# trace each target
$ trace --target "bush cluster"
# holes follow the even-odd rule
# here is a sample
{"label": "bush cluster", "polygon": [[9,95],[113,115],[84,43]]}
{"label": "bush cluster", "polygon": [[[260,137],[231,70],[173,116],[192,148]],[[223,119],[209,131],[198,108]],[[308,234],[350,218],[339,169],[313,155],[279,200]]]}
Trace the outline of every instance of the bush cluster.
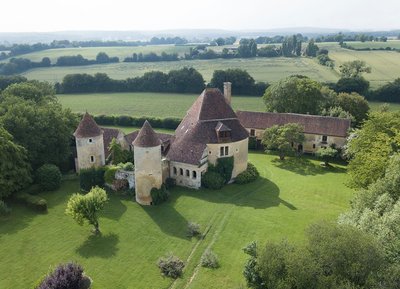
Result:
{"label": "bush cluster", "polygon": [[241,184],[246,184],[254,181],[259,177],[259,173],[257,169],[253,164],[249,163],[248,164],[247,169],[243,172],[238,175],[237,176],[235,180],[236,183]]}
{"label": "bush cluster", "polygon": [[47,210],[47,201],[39,196],[31,195],[25,192],[21,191],[22,192],[17,192],[14,196],[15,200],[26,205],[31,208],[40,212],[46,212]]}
{"label": "bush cluster", "polygon": [[105,168],[91,168],[87,169],[81,169],[79,173],[80,185],[81,190],[88,192],[89,191],[94,187],[96,186],[103,187],[105,182],[104,177],[105,172]]}
{"label": "bush cluster", "polygon": [[201,234],[200,225],[198,223],[192,222],[188,222],[187,231],[188,229],[188,237],[193,237],[202,235]]}
{"label": "bush cluster", "polygon": [[178,118],[167,118],[145,117],[138,117],[126,116],[122,115],[118,116],[98,115],[100,116],[94,116],[94,119],[98,125],[105,125],[126,126],[130,126],[141,127],[147,119],[150,122],[153,128],[176,129],[182,120]]}
{"label": "bush cluster", "polygon": [[166,189],[169,189],[167,190],[171,189],[176,186],[176,180],[173,178],[166,178],[165,183]]}
{"label": "bush cluster", "polygon": [[113,184],[115,177],[116,172],[121,168],[118,166],[107,166],[106,168],[105,166],[104,181],[108,184]]}
{"label": "bush cluster", "polygon": [[56,165],[52,164],[43,164],[36,172],[36,181],[44,191],[51,191],[55,190],[59,188],[61,184],[62,175],[59,168]]}
{"label": "bush cluster", "polygon": [[130,172],[134,171],[134,164],[131,162],[127,162],[124,164],[122,164],[122,169],[126,171],[130,171]]}
{"label": "bush cluster", "polygon": [[171,254],[171,255],[159,259],[158,264],[157,264],[161,271],[162,275],[176,279],[177,278],[181,276],[185,265],[183,261],[177,257]]}
{"label": "bush cluster", "polygon": [[162,203],[166,201],[169,197],[169,193],[164,184],[163,184],[160,189],[152,188],[151,192],[152,202],[153,205],[157,205]]}
{"label": "bush cluster", "polygon": [[201,266],[204,267],[208,268],[215,269],[219,267],[219,262],[218,257],[211,249],[207,249],[203,254],[201,258]]}
{"label": "bush cluster", "polygon": [[225,182],[224,178],[218,173],[213,171],[207,171],[202,177],[201,181],[203,187],[215,190],[220,189],[224,186]]}
{"label": "bush cluster", "polygon": [[91,283],[89,278],[84,276],[83,272],[83,268],[79,265],[75,263],[71,262],[66,264],[61,264],[52,272],[46,276],[39,286],[34,289],[85,289],[89,288]]}

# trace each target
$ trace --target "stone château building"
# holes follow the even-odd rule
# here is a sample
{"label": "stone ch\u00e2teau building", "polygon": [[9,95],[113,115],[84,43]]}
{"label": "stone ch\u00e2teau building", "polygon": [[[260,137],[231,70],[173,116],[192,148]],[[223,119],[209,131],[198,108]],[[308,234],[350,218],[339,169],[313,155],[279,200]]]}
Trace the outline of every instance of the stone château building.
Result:
{"label": "stone ch\u00e2teau building", "polygon": [[75,133],[77,153],[76,164],[77,170],[105,165],[105,161],[109,154],[108,148],[113,137],[126,149],[134,150],[136,200],[141,204],[148,205],[152,203],[150,192],[152,188],[160,188],[162,184],[168,177],[176,180],[177,185],[198,189],[201,185],[202,175],[206,172],[209,164],[215,165],[220,158],[233,157],[234,163],[232,174],[232,180],[240,173],[246,170],[248,158],[248,133],[231,107],[231,83],[224,83],[224,95],[220,90],[212,88],[205,89],[191,107],[173,135],[156,133],[148,122],[146,121],[140,131],[136,131],[126,135],[116,129],[100,128],[89,114],[85,113]]}

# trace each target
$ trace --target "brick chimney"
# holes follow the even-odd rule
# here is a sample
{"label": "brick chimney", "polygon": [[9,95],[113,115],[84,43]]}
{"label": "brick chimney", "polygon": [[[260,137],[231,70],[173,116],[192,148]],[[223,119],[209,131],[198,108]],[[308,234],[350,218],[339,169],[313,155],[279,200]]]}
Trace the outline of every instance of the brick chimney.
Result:
{"label": "brick chimney", "polygon": [[232,83],[230,82],[225,82],[223,83],[224,85],[224,96],[226,101],[230,106],[231,104],[231,87]]}

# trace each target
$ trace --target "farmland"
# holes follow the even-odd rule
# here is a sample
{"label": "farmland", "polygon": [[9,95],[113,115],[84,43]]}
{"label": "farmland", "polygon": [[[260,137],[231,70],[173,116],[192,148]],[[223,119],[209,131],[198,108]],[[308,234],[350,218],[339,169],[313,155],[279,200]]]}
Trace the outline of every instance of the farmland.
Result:
{"label": "farmland", "polygon": [[[97,94],[62,94],[57,96],[63,106],[69,108],[75,112],[85,112],[87,109],[91,114],[98,115],[102,114],[109,115],[127,115],[141,117],[139,116],[166,117],[175,117],[182,118],[185,114],[187,110],[192,104],[198,95],[192,94],[147,93],[101,93]],[[265,107],[261,97],[233,96],[232,103],[234,110],[264,111]],[[377,110],[382,103],[374,102],[370,104],[373,110]],[[400,110],[400,104],[390,104],[390,110]]]}
{"label": "farmland", "polygon": [[[18,204],[12,204],[12,213],[0,223],[0,259],[0,270],[7,273],[0,278],[0,288],[32,288],[34,282],[49,270],[49,266],[73,260],[83,265],[87,274],[94,280],[93,289],[114,288],[170,288],[172,280],[161,276],[156,266],[157,259],[170,251],[187,262],[183,278],[173,283],[173,288],[238,288],[245,283],[242,272],[246,257],[241,249],[254,239],[263,244],[268,240],[279,240],[286,237],[290,242],[302,243],[304,236],[304,229],[311,223],[322,219],[335,220],[339,214],[348,208],[352,191],[344,185],[347,179],[345,166],[337,164],[330,168],[322,168],[317,161],[309,157],[289,158],[284,162],[277,161],[277,156],[251,152],[248,159],[258,167],[262,177],[255,182],[244,186],[233,184],[217,191],[203,190],[198,191],[185,188],[173,188],[169,201],[159,206],[143,207],[126,197],[110,194],[110,200],[100,218],[101,237],[91,235],[89,226],[80,227],[64,213],[67,199],[80,188],[77,180],[65,181],[58,191],[39,194],[48,200],[48,214],[39,214]],[[201,268],[194,274],[201,255],[210,246],[219,257],[221,268],[214,270]],[[209,229],[204,239],[188,238],[186,228],[188,221],[199,222],[203,231]]]}

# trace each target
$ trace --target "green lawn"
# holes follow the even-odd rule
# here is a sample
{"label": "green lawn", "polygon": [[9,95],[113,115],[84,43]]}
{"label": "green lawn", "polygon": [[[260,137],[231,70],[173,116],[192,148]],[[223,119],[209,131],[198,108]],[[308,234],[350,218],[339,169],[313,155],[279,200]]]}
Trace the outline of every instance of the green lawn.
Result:
{"label": "green lawn", "polygon": [[[97,94],[66,94],[58,95],[58,98],[63,106],[71,108],[75,112],[83,112],[87,111],[95,115],[101,114],[114,115],[147,116],[162,117],[178,117],[182,118],[198,96],[198,94],[184,94],[162,93],[99,93]],[[264,111],[264,105],[261,97],[245,97],[233,96],[232,100],[233,108],[236,109],[258,111]]]}
{"label": "green lawn", "polygon": [[[164,117],[178,117],[182,119],[198,95],[192,94],[149,93],[148,93],[97,93],[93,94],[62,94],[57,96],[62,105],[69,108],[75,112],[85,112],[86,110],[92,114],[97,115],[103,114],[108,115],[127,115],[139,117],[141,116]],[[232,96],[232,103],[234,110],[265,111],[265,106],[261,97]],[[370,102],[372,110],[377,110],[382,103],[378,102]],[[391,110],[400,110],[400,104],[390,104]]]}
{"label": "green lawn", "polygon": [[[77,181],[65,181],[59,191],[40,194],[48,200],[49,208],[48,214],[37,214],[19,205],[11,204],[13,210],[10,216],[0,218],[0,288],[29,288],[51,266],[71,260],[81,263],[94,281],[93,289],[116,288],[142,288],[151,289],[170,288],[172,280],[161,277],[156,264],[157,258],[171,251],[188,262],[183,277],[173,284],[172,288],[236,288],[243,283],[242,270],[246,257],[240,249],[252,240],[257,240],[262,244],[267,240],[277,240],[284,238],[294,242],[302,242],[304,238],[303,231],[312,222],[322,219],[335,220],[339,214],[348,208],[352,191],[344,185],[346,181],[346,168],[338,164],[329,169],[320,167],[318,162],[306,157],[289,159],[284,162],[278,161],[276,156],[250,152],[250,159],[259,169],[262,178],[249,185],[229,185],[219,191],[200,190],[196,191],[183,188],[173,189],[169,202],[157,207],[143,207],[127,199],[110,194],[110,201],[100,219],[101,236],[95,237],[91,235],[89,226],[80,227],[68,216],[64,214],[66,203],[71,194],[79,189]],[[220,258],[221,267],[215,271],[197,267],[202,252],[210,246]],[[188,221],[198,222],[208,233],[203,240],[186,238],[186,226]]]}

